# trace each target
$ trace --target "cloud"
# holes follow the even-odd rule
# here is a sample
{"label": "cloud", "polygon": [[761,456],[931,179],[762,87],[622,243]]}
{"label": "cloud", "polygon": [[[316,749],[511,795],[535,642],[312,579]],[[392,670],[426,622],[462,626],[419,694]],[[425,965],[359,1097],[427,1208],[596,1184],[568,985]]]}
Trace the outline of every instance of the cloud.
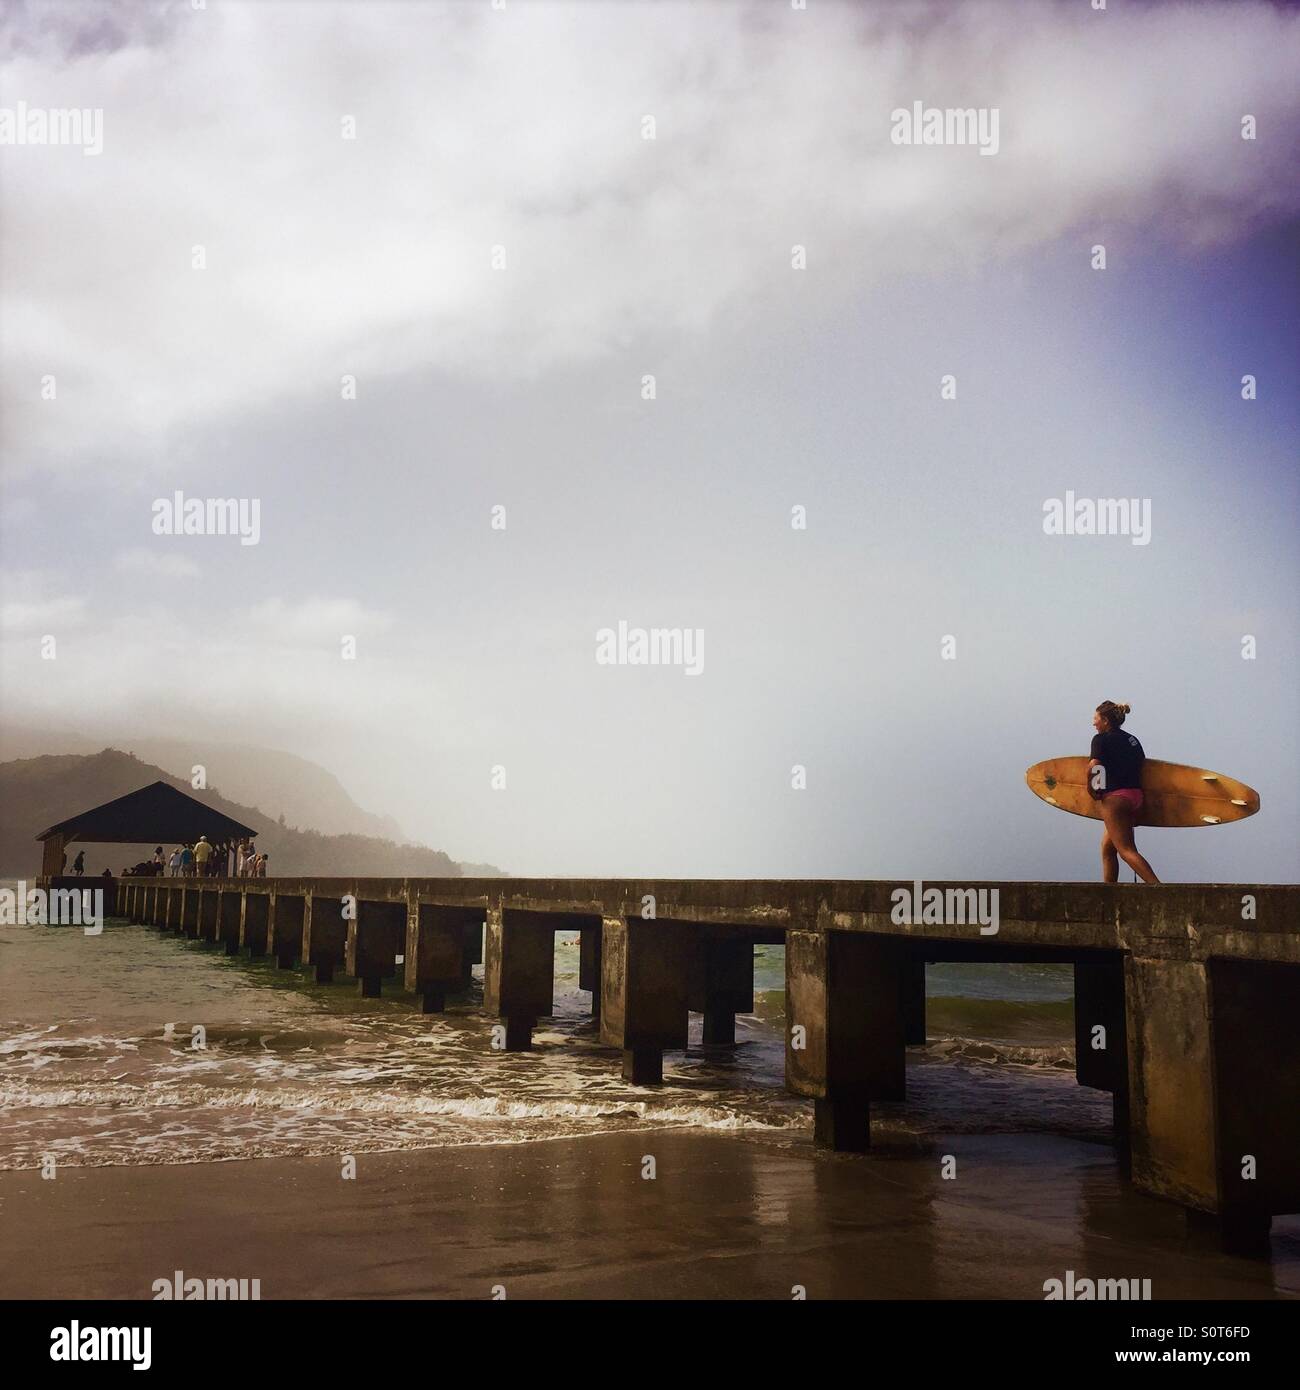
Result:
{"label": "cloud", "polygon": [[[309,599],[297,604],[276,598],[246,609],[216,606],[197,623],[165,601],[104,613],[59,643],[59,661],[45,662],[34,645],[6,626],[0,646],[0,681],[7,718],[51,726],[83,727],[89,721],[112,736],[198,729],[212,736],[240,736],[274,745],[316,738],[332,748],[371,723],[408,731],[430,716],[451,717],[439,693],[438,667],[430,658],[399,649],[400,661],[374,639],[392,625],[392,619],[346,599]],[[63,631],[35,621],[59,611],[55,601],[41,603],[12,604],[25,632]],[[356,660],[342,659],[340,638],[347,633],[357,636]]]}
{"label": "cloud", "polygon": [[35,603],[7,602],[0,606],[0,628],[8,635],[19,635],[37,632],[51,632],[57,635],[58,631],[81,625],[85,615],[85,599],[68,596]]}
{"label": "cloud", "polygon": [[0,604],[0,632],[6,640],[35,633],[55,635],[80,626],[86,619],[86,601],[84,597],[55,592],[55,580],[44,571],[28,570],[5,575],[3,582],[4,602]]}
{"label": "cloud", "polygon": [[291,602],[278,597],[258,602],[248,613],[247,626],[254,631],[273,637],[286,646],[298,643],[317,644],[327,643],[336,648],[344,635],[358,636],[386,631],[394,621],[391,615],[367,609],[356,600],[312,598]]}
{"label": "cloud", "polygon": [[[409,371],[516,380],[623,354],[639,362],[725,325],[746,334],[792,286],[791,246],[807,246],[808,270],[796,289],[814,311],[883,278],[976,263],[1098,228],[1151,228],[1188,246],[1234,236],[1298,206],[1288,164],[1300,126],[1300,16],[1263,5],[1141,7],[1119,15],[1076,4],[751,6],[339,4],[323,24],[314,6],[269,3],[170,10],[165,23],[135,7],[51,7],[53,20],[11,20],[1,75],[10,100],[104,108],[104,154],[57,148],[1,148],[5,212],[0,274],[7,320],[0,347],[15,466],[166,467],[193,429],[295,399],[341,410],[340,377],[356,374],[362,398],[378,378]],[[918,100],[934,106],[999,106],[1001,151],[893,146],[889,113]],[[1240,139],[1242,114],[1257,117],[1259,140]],[[41,400],[42,376],[57,378],[57,400]],[[642,139],[643,117],[654,116],[656,139]]]}
{"label": "cloud", "polygon": [[198,576],[202,571],[195,561],[176,554],[153,551],[142,548],[133,548],[119,553],[114,560],[114,566],[119,572],[161,578],[185,578]]}

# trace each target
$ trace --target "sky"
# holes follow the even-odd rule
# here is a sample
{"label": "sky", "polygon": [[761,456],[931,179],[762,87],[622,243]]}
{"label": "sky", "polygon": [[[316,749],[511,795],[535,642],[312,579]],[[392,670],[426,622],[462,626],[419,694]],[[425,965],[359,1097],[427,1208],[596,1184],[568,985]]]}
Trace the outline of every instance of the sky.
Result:
{"label": "sky", "polygon": [[[1023,785],[1030,763],[1087,750],[1095,704],[1123,700],[1148,755],[1241,777],[1261,793],[1261,814],[1236,826],[1139,832],[1139,844],[1166,880],[1269,883],[1300,878],[1296,338],[1300,13],[1277,4],[1027,3],[753,4],[212,0],[207,4],[25,3],[0,19],[0,111],[100,111],[102,147],[0,142],[0,696],[6,721],[101,735],[118,746],[144,734],[261,744],[315,759],[416,840],[521,874],[999,879],[1097,877],[1098,824],[1052,811]],[[155,534],[156,506],[178,493],[257,502],[260,536]],[[598,633],[620,625],[702,632],[703,666],[601,664]],[[1148,506],[1150,536],[1045,534],[1044,504],[1067,495]],[[996,108],[998,146],[896,144],[894,111]]]}

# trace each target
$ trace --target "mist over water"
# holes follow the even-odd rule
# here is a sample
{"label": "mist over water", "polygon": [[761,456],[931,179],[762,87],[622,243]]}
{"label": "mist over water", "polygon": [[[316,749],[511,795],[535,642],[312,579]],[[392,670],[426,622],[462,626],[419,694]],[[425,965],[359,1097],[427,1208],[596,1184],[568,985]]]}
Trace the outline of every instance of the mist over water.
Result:
{"label": "mist over water", "polygon": [[[308,973],[225,955],[197,942],[112,919],[99,937],[60,927],[0,925],[0,1168],[34,1168],[47,1156],[70,1165],[171,1163],[531,1141],[624,1130],[706,1126],[779,1142],[805,1142],[811,1106],[784,1091],[784,953],[780,947],[755,948],[755,1014],[738,1017],[735,1048],[702,1048],[699,1016],[692,1016],[691,1048],[666,1056],[662,1088],[636,1088],[621,1080],[618,1053],[601,1045],[590,1018],[590,996],[579,990],[577,936],[556,935],[555,1015],[537,1026],[532,1053],[496,1053],[481,1008],[482,974],[445,1015],[425,1015],[387,981],[385,998],[362,1000],[350,982],[316,985]],[[1102,1136],[1110,1114],[1107,1098],[1076,1088],[1072,1072],[1070,974],[1058,967],[934,966],[929,971],[931,1046],[911,1053],[908,1106],[880,1107],[880,1121],[899,1129],[1054,1128]],[[194,1027],[204,1029],[204,1048],[193,1047]]]}

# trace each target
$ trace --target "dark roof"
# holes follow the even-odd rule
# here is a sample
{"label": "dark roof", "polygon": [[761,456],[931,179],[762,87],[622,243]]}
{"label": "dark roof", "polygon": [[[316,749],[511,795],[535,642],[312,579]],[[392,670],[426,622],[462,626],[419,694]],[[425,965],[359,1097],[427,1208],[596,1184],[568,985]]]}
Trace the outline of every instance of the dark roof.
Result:
{"label": "dark roof", "polygon": [[59,832],[71,839],[102,843],[113,842],[141,843],[194,842],[203,834],[211,840],[255,836],[258,831],[240,823],[163,781],[157,781],[135,791],[69,818],[49,828],[35,838],[42,841]]}

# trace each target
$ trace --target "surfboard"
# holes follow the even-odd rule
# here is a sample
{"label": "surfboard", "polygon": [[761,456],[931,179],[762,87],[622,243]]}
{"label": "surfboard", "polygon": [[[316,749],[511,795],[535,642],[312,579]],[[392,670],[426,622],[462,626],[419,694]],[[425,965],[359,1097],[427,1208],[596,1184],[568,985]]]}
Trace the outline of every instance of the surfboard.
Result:
{"label": "surfboard", "polygon": [[[1155,827],[1185,827],[1221,824],[1246,818],[1258,812],[1261,801],[1257,792],[1236,779],[1205,769],[1147,758],[1143,764],[1142,787],[1145,797],[1144,811],[1134,824]],[[1045,760],[1026,770],[1025,781],[1033,793],[1050,805],[1073,814],[1101,820],[1099,805],[1091,796],[1088,781],[1088,756],[1069,756]]]}

